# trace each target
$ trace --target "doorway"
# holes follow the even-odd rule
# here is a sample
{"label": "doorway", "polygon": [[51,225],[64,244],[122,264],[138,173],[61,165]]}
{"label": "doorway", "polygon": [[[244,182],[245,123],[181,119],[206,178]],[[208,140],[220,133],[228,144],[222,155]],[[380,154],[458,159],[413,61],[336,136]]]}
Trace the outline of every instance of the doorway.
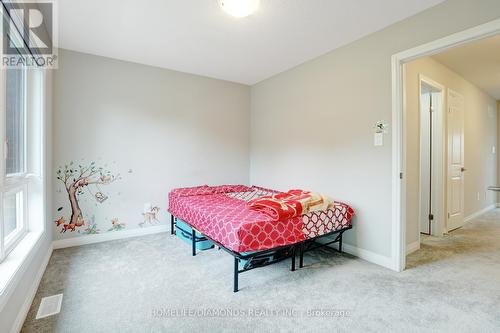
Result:
{"label": "doorway", "polygon": [[420,234],[438,236],[443,235],[443,228],[446,220],[444,202],[444,171],[444,133],[445,126],[444,119],[443,96],[445,89],[442,85],[427,77],[420,75],[419,93],[420,129],[420,171],[419,178],[420,182],[419,186],[420,190],[419,219]]}
{"label": "doorway", "polygon": [[[397,271],[405,270],[406,264],[407,236],[407,211],[406,198],[414,193],[414,188],[409,187],[408,182],[412,180],[407,177],[407,151],[404,145],[408,139],[406,116],[406,98],[404,90],[404,85],[406,73],[404,65],[409,62],[419,58],[431,56],[446,50],[500,34],[500,18],[490,22],[443,38],[393,55],[392,60],[392,94],[393,98],[392,107],[392,122],[393,126],[392,149],[393,162],[392,167],[393,182],[392,191],[392,256],[393,268]],[[442,95],[446,99],[448,91]]]}

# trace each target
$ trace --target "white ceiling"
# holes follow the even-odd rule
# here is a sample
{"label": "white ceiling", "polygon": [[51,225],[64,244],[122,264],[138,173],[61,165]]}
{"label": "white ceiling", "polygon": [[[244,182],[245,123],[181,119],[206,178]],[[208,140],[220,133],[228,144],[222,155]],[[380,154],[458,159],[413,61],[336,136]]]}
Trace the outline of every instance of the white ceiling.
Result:
{"label": "white ceiling", "polygon": [[488,38],[462,46],[454,48],[434,56],[433,58],[462,76],[496,99],[500,101],[500,35]]}
{"label": "white ceiling", "polygon": [[237,19],[229,16],[219,9],[217,0],[63,0],[59,3],[59,46],[63,48],[227,80],[248,84],[253,84],[392,24],[439,3],[444,0],[262,0],[259,10],[249,17]]}

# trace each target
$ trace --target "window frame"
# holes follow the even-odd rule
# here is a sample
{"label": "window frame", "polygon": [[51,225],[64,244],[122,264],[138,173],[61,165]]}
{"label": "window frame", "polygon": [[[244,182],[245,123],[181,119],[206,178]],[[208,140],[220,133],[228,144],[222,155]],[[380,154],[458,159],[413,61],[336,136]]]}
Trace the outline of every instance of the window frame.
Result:
{"label": "window frame", "polygon": [[[20,207],[18,205],[16,212],[18,216],[16,216],[16,223],[20,223],[20,227],[16,225],[16,229],[10,234],[6,236],[3,240],[3,244],[5,255],[8,255],[15,247],[24,237],[27,233],[28,228],[27,209],[27,198],[28,184],[25,183],[4,191],[3,198],[5,199],[6,196],[14,194],[16,195],[20,194],[20,204],[16,202]],[[5,229],[5,221],[3,221],[4,216],[2,216],[2,225]]]}
{"label": "window frame", "polygon": [[[28,168],[28,139],[27,135],[28,117],[28,96],[27,92],[28,86],[28,80],[27,69],[23,69],[22,82],[23,80],[22,105],[23,110],[22,135],[22,144],[23,148],[22,155],[22,171],[17,173],[7,174],[7,169],[6,165],[8,156],[7,131],[7,70],[0,70],[0,101],[2,101],[0,107],[0,264],[24,237],[28,232],[29,228],[28,199],[28,190],[30,179]],[[15,193],[21,193],[21,210],[19,213],[21,220],[16,222],[22,226],[16,228],[14,233],[5,238],[5,230],[4,201],[6,196]]]}
{"label": "window frame", "polygon": [[6,180],[4,176],[6,173],[6,155],[7,147],[5,142],[6,136],[6,70],[0,70],[0,101],[2,101],[0,104],[0,263],[5,259],[6,255],[4,244],[4,219],[3,214],[4,192],[5,184]]}
{"label": "window frame", "polygon": [[[22,95],[23,103],[22,101],[23,115],[22,113],[23,118],[22,122],[23,132],[22,143],[23,147],[21,164],[22,168],[21,172],[7,174],[6,168],[2,175],[6,177],[5,186],[16,186],[16,183],[20,183],[23,182],[23,178],[26,178],[28,173],[27,168],[28,163],[27,162],[28,154],[27,150],[27,145],[28,139],[27,135],[28,109],[27,111],[28,99],[27,93],[28,85],[28,80],[27,69],[23,67],[22,72],[23,88]],[[6,118],[7,114],[6,103],[7,75],[7,71],[3,71],[5,72],[4,77],[5,75],[4,83],[5,81],[4,97],[5,123],[7,126]],[[8,158],[9,148],[5,132],[4,140],[5,140],[5,150],[4,158]]]}

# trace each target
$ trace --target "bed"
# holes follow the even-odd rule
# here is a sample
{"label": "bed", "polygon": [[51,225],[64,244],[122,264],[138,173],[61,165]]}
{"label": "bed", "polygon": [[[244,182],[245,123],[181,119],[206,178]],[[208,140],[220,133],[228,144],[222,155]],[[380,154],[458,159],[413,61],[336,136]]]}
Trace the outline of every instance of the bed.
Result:
{"label": "bed", "polygon": [[[353,209],[345,203],[336,201],[331,209],[313,212],[285,220],[276,221],[266,214],[252,209],[248,206],[247,202],[258,197],[278,193],[278,191],[257,186],[233,185],[211,186],[204,185],[195,187],[174,189],[169,194],[169,212],[171,216],[171,231],[175,234],[176,226],[176,221],[180,220],[192,227],[192,256],[196,255],[196,242],[204,240],[195,234],[201,234],[234,257],[234,281],[233,292],[238,291],[238,274],[255,268],[265,266],[291,257],[292,263],[291,271],[295,270],[295,257],[299,254],[299,267],[303,267],[303,254],[307,251],[334,243],[338,243],[338,250],[342,252],[342,233],[351,228],[351,220],[354,213]],[[337,235],[332,241],[320,244],[316,240],[324,237]]]}

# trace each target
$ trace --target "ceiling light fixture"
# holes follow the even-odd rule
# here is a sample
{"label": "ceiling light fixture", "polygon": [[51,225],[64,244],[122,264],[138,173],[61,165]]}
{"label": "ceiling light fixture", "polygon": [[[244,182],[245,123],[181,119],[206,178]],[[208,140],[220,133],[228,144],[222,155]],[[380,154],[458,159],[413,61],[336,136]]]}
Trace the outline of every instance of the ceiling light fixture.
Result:
{"label": "ceiling light fixture", "polygon": [[219,0],[219,6],[228,14],[234,17],[240,18],[248,16],[255,12],[258,8],[261,0]]}

